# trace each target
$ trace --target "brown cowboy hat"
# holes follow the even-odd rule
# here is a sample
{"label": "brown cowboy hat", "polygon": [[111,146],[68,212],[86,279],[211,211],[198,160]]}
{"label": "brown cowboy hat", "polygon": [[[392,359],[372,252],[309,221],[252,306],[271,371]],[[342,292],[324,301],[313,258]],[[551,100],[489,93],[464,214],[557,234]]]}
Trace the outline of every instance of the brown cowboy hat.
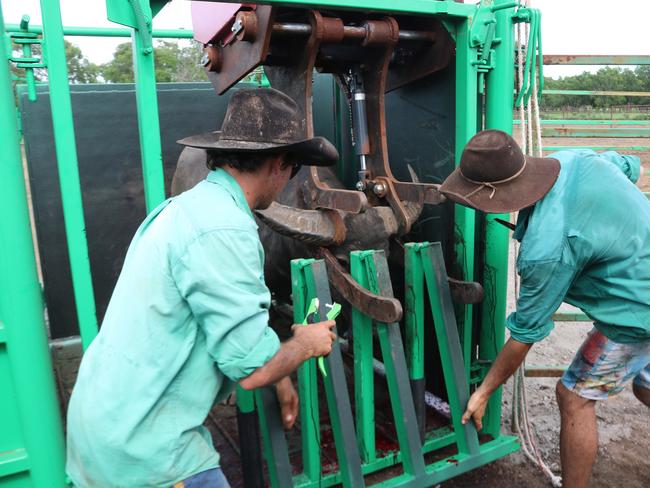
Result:
{"label": "brown cowboy hat", "polygon": [[559,161],[552,158],[537,158],[524,155],[515,140],[505,132],[498,130],[484,130],[472,137],[463,150],[459,167],[443,182],[439,190],[448,198],[460,204],[488,213],[507,213],[517,211],[532,205],[546,195],[557,179],[560,169]]}
{"label": "brown cowboy hat", "polygon": [[242,89],[235,92],[229,101],[221,130],[190,136],[176,142],[183,145],[218,152],[289,152],[307,165],[328,166],[336,163],[339,156],[336,147],[323,137],[304,138],[304,120],[296,103],[285,94],[272,88],[257,88],[255,89]]}

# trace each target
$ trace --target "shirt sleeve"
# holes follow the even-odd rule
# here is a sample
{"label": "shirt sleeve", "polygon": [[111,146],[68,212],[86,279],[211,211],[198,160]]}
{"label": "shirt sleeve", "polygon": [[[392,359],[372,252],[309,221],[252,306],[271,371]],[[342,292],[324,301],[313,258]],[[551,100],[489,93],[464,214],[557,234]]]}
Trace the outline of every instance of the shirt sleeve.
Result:
{"label": "shirt sleeve", "polygon": [[187,302],[199,326],[205,334],[208,352],[224,375],[236,382],[247,376],[270,360],[277,352],[280,346],[276,333],[268,326],[270,299],[270,293],[263,280],[263,254],[258,236],[250,230],[228,229],[209,232],[200,236],[187,247],[186,251],[171,268],[181,294]]}
{"label": "shirt sleeve", "polygon": [[640,158],[633,155],[622,155],[614,151],[608,151],[600,154],[599,156],[618,167],[631,182],[636,183],[640,176]]}
{"label": "shirt sleeve", "polygon": [[517,303],[516,311],[508,316],[506,323],[512,338],[520,342],[528,344],[541,341],[549,335],[554,325],[551,317],[563,301],[576,273],[575,268],[559,261],[529,264],[520,267],[519,272],[521,278],[520,293]]}

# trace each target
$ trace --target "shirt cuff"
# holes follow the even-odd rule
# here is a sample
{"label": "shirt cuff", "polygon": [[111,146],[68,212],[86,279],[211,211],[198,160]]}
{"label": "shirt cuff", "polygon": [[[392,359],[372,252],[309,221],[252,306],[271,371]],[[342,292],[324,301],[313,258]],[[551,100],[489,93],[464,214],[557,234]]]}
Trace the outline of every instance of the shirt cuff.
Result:
{"label": "shirt cuff", "polygon": [[254,371],[268,362],[278,351],[280,347],[280,342],[278,336],[270,327],[266,327],[264,333],[260,339],[251,349],[246,356],[219,365],[220,370],[232,381],[237,382],[250,375]]}
{"label": "shirt cuff", "polygon": [[521,343],[530,344],[541,341],[547,337],[554,327],[554,322],[550,319],[545,323],[524,327],[518,324],[517,315],[515,311],[508,316],[506,323],[506,327],[510,330],[510,337]]}

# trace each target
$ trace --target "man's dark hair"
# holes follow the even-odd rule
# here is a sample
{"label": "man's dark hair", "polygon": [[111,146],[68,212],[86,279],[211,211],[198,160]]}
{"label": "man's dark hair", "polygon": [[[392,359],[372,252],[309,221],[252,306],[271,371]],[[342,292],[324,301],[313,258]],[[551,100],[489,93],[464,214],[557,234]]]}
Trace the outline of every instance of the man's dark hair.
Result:
{"label": "man's dark hair", "polygon": [[208,169],[213,170],[225,166],[229,166],[242,172],[254,172],[261,167],[266,159],[273,156],[273,153],[245,152],[229,152],[213,151],[207,150],[208,157],[207,162]]}
{"label": "man's dark hair", "polygon": [[[207,165],[208,169],[212,170],[226,166],[229,166],[239,171],[252,173],[258,170],[267,159],[278,155],[280,153],[270,152],[224,152],[207,150]],[[286,153],[284,159],[284,166],[290,166],[298,163],[299,159],[296,155],[290,153]]]}

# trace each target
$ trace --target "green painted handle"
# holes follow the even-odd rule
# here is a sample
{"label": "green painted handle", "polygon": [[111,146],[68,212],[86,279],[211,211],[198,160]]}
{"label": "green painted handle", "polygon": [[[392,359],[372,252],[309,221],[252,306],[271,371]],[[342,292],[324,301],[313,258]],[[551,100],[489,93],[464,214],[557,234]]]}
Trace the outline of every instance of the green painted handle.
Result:
{"label": "green painted handle", "polygon": [[[326,313],[327,320],[335,320],[340,313],[342,308],[339,303],[334,302],[330,305],[326,305],[330,310]],[[317,312],[319,303],[317,298],[313,298],[311,301],[304,319],[301,325],[307,325],[309,317]],[[318,362],[318,366],[324,378],[328,376],[324,365],[324,357],[319,357],[317,361]]]}

